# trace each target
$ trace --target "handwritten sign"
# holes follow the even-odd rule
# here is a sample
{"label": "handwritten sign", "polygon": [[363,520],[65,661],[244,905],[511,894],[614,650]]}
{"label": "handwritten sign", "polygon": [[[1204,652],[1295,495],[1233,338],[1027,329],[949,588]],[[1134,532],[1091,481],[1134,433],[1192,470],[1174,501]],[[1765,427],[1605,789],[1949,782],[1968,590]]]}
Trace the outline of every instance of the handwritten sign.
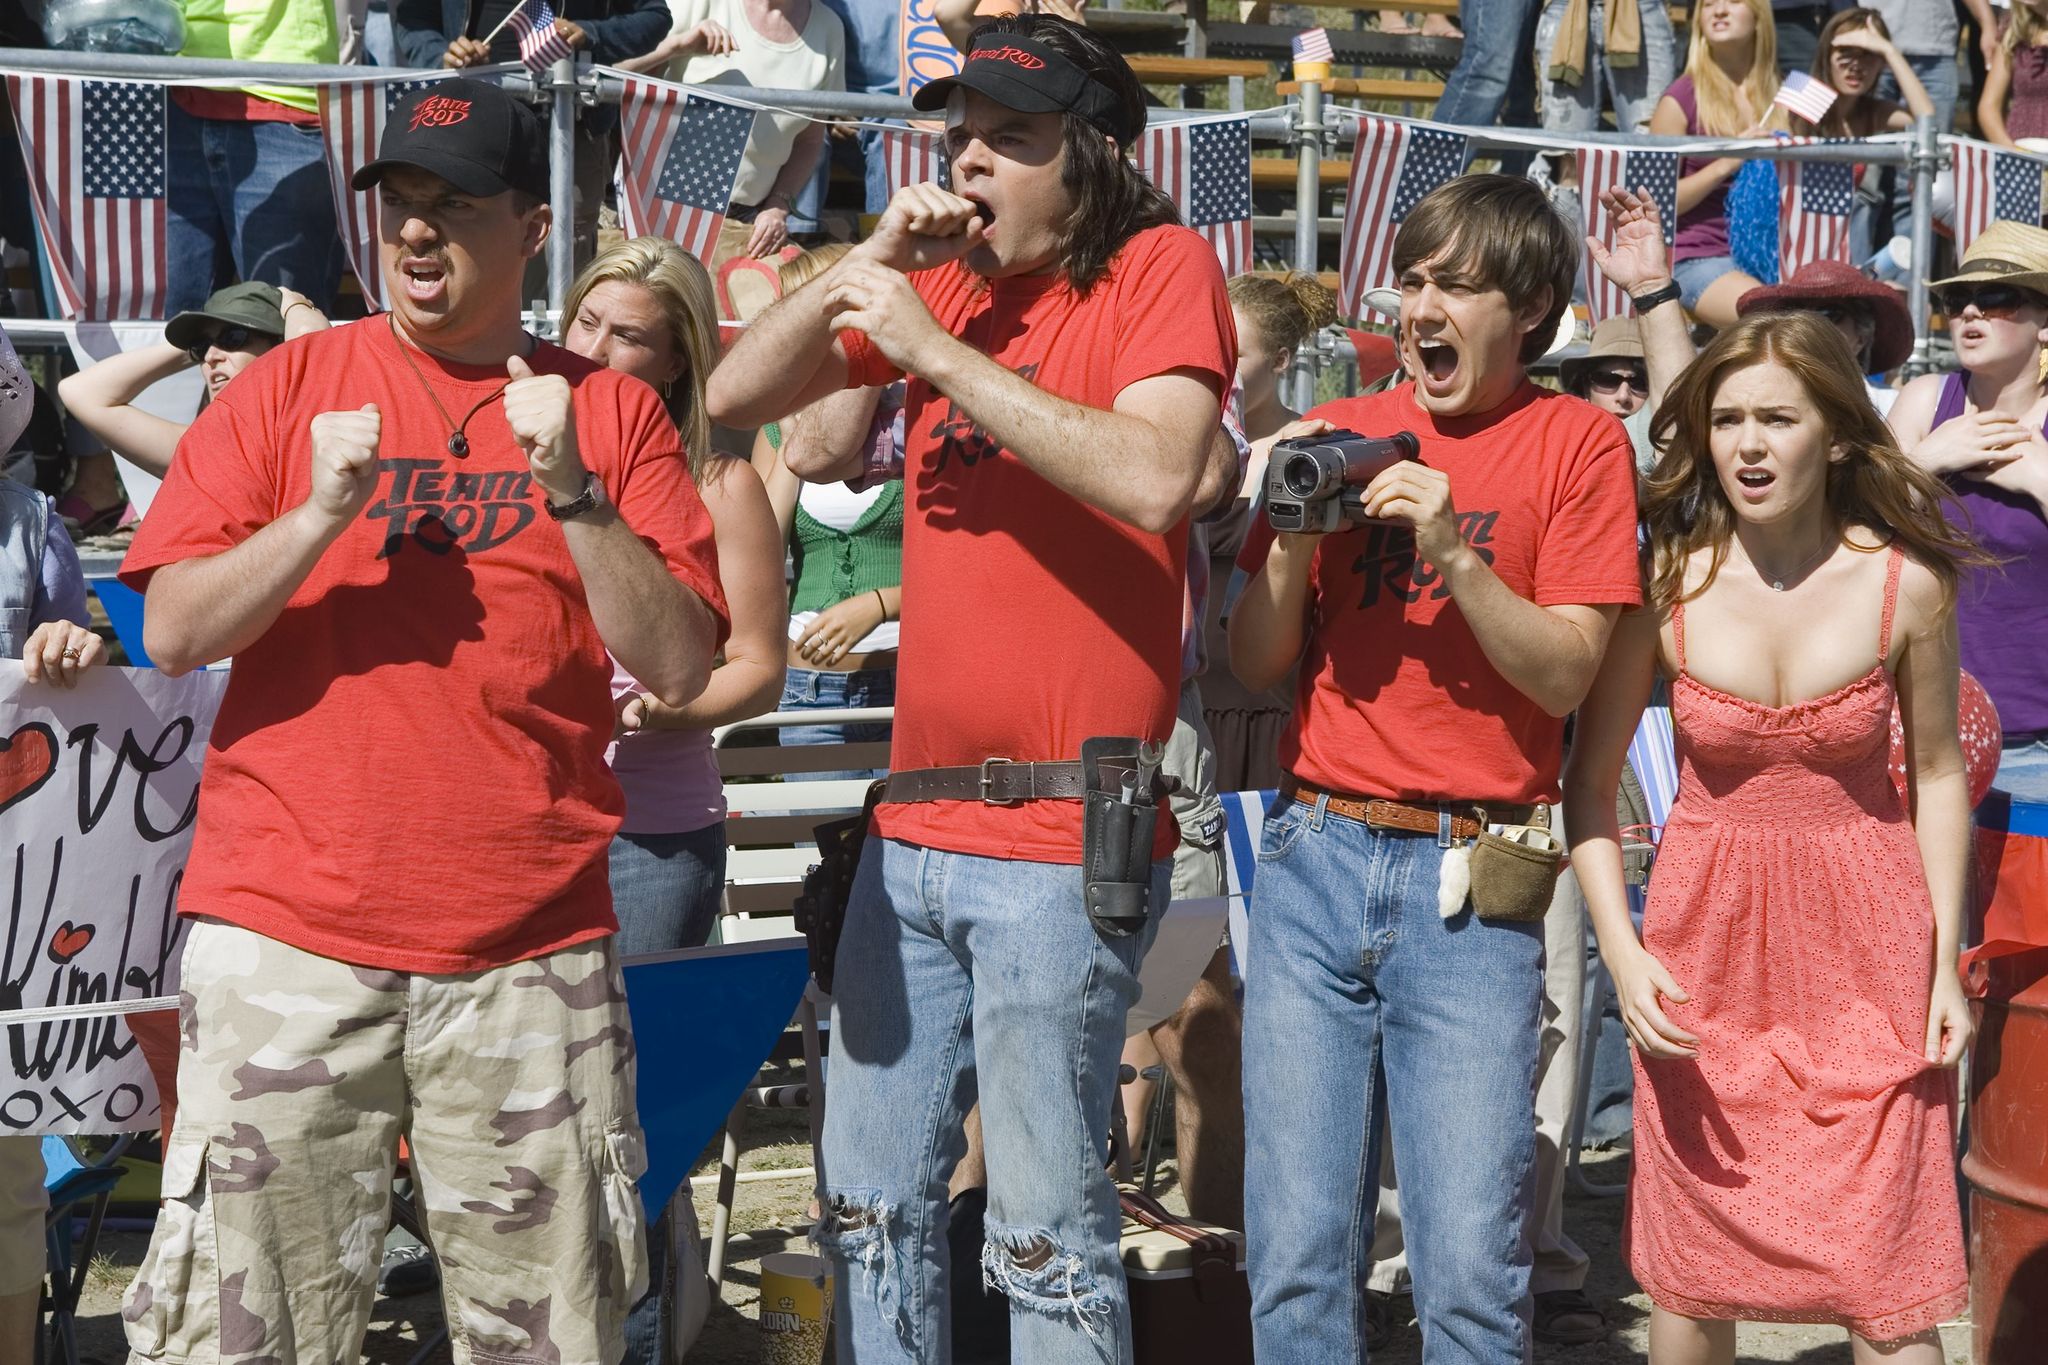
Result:
{"label": "handwritten sign", "polygon": [[910,96],[930,81],[957,74],[962,64],[962,58],[940,27],[934,15],[934,0],[903,0],[899,30],[901,38],[901,85],[904,96]]}
{"label": "handwritten sign", "polygon": [[10,1013],[176,995],[185,928],[174,912],[196,812],[201,763],[227,674],[207,671],[174,679],[152,670],[94,668],[73,691],[26,683],[19,661],[0,661],[0,889],[8,895],[0,960],[0,1134],[111,1133],[155,1127],[160,1106],[153,1082],[126,1022],[118,1015],[81,1013],[7,1024]]}

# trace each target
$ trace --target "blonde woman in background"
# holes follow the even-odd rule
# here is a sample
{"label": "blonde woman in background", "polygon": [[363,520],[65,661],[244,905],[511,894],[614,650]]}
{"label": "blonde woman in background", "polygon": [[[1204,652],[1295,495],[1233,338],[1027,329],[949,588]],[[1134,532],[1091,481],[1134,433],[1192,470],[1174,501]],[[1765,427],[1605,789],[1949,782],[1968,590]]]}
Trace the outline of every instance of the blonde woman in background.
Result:
{"label": "blonde woman in background", "polygon": [[[1775,28],[1768,0],[1701,0],[1692,13],[1689,50],[1683,74],[1665,91],[1650,122],[1650,133],[1668,136],[1761,137],[1784,126],[1784,115],[1771,104],[1779,88]],[[1731,249],[1725,203],[1728,184],[1743,161],[1740,157],[1682,159],[1676,201],[1679,214],[1672,253],[1673,273],[1684,303],[1703,323],[1722,328],[1736,321],[1738,299],[1761,282],[1737,268]]]}
{"label": "blonde woman in background", "polygon": [[702,394],[720,354],[712,284],[700,263],[670,240],[641,236],[603,251],[577,279],[565,303],[563,345],[573,352],[642,380],[661,393],[682,437],[683,448],[713,524],[721,580],[733,617],[732,634],[704,692],[685,707],[665,706],[616,666],[613,685],[619,724],[608,758],[626,796],[626,816],[611,849],[610,872],[622,954],[701,946],[711,934],[721,900],[726,852],[722,788],[712,747],[712,728],[771,711],[780,692],[782,612],[780,546],[767,496],[746,462],[715,453]]}

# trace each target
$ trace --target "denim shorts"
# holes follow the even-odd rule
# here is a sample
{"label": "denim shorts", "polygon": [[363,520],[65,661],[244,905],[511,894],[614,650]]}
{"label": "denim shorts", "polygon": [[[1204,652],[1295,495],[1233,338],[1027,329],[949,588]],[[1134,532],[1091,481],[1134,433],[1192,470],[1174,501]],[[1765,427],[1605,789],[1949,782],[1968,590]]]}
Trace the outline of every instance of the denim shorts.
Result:
{"label": "denim shorts", "polygon": [[1674,263],[1672,270],[1674,279],[1681,291],[1681,301],[1687,310],[1696,310],[1703,294],[1717,279],[1740,270],[1731,254],[1708,257],[1696,257]]}

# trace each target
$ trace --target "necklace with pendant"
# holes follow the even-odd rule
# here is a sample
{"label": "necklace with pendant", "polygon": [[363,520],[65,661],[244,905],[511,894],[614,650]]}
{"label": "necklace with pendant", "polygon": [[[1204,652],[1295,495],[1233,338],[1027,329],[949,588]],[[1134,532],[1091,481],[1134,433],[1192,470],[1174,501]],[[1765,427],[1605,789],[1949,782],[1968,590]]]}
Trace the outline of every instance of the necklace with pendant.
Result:
{"label": "necklace with pendant", "polygon": [[1838,541],[1830,541],[1822,546],[1818,552],[1811,556],[1791,571],[1781,576],[1768,576],[1752,558],[1751,563],[1761,577],[1765,577],[1773,592],[1785,593],[1787,580],[1797,580],[1805,572],[1814,566],[1837,546]]}
{"label": "necklace with pendant", "polygon": [[387,314],[393,335],[401,356],[424,390],[449,431],[445,445],[450,455],[458,459],[467,458],[470,448],[466,436],[466,426],[484,407],[502,396],[510,381],[474,404],[459,424],[452,417],[410,354],[408,345],[399,335],[394,318]]}

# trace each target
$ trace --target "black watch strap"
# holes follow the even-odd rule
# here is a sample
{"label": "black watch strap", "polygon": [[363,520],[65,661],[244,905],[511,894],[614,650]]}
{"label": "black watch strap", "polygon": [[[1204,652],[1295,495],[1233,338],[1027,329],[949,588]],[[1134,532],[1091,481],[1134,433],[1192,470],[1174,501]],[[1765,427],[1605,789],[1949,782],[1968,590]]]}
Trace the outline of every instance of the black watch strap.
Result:
{"label": "black watch strap", "polygon": [[544,511],[557,522],[572,518],[594,510],[598,505],[601,487],[595,472],[586,471],[586,476],[581,493],[575,498],[565,503],[557,504],[543,501]]}
{"label": "black watch strap", "polygon": [[1630,296],[1636,314],[1644,314],[1666,303],[1680,300],[1682,295],[1679,285],[1674,281],[1669,281],[1665,286],[1645,294]]}

